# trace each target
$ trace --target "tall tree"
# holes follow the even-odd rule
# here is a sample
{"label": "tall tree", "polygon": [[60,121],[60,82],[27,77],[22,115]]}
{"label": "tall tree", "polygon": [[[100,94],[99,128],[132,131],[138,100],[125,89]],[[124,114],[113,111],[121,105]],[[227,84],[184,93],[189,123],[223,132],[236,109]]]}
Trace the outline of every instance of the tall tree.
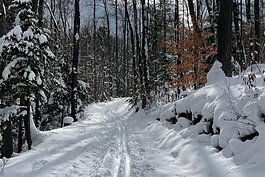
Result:
{"label": "tall tree", "polygon": [[7,27],[6,18],[6,8],[3,0],[0,0],[0,37],[1,37],[5,34],[6,34]]}
{"label": "tall tree", "polygon": [[74,4],[75,9],[74,24],[74,44],[73,51],[72,70],[72,74],[71,93],[71,116],[75,119],[73,120],[77,121],[76,112],[77,114],[76,108],[77,110],[77,74],[78,64],[79,50],[80,26],[80,11],[79,0],[75,0],[75,6]]}
{"label": "tall tree", "polygon": [[247,21],[250,22],[251,18],[251,0],[245,0],[246,8],[246,13]]}
{"label": "tall tree", "polygon": [[231,47],[232,49],[232,16],[233,4],[233,0],[221,0],[220,3],[220,12],[218,22],[217,36],[218,44],[217,54],[218,54],[217,59],[223,64],[222,68],[226,76],[232,76],[232,65],[231,60],[232,52]]}
{"label": "tall tree", "polygon": [[97,29],[96,20],[96,0],[93,0],[93,80],[94,84],[93,82],[94,88],[93,87],[94,95],[94,99],[97,100],[98,100],[98,86],[97,82],[98,82],[97,72],[97,68],[96,53],[96,33]]}
{"label": "tall tree", "polygon": [[179,39],[179,23],[180,25],[179,20],[179,0],[175,0],[175,5],[174,20],[174,28],[175,32],[174,37],[175,42],[177,42]]}
{"label": "tall tree", "polygon": [[105,14],[107,30],[106,49],[106,57],[107,55],[109,59],[108,61],[106,74],[107,76],[107,83],[108,83],[106,87],[107,95],[105,96],[109,97],[113,95],[111,95],[112,81],[112,77],[111,62],[111,43],[110,26],[110,20],[109,9],[108,4],[109,6],[108,0],[103,0]]}
{"label": "tall tree", "polygon": [[188,0],[188,5],[191,18],[194,30],[195,30],[198,35],[200,32],[198,24],[196,15],[194,7],[193,0]]}
{"label": "tall tree", "polygon": [[136,89],[138,81],[137,79],[137,75],[136,62],[137,58],[136,53],[135,41],[133,28],[130,18],[128,8],[128,4],[127,0],[125,0],[125,15],[126,19],[128,22],[129,29],[130,33],[131,46],[132,54],[132,61],[133,59],[132,63],[133,77],[133,92],[136,93],[137,89],[137,87]]}
{"label": "tall tree", "polygon": [[44,8],[44,0],[39,0],[38,13],[38,26],[41,27],[43,26],[43,22]]}
{"label": "tall tree", "polygon": [[240,25],[239,25],[240,20],[239,13],[240,15],[239,7],[239,3],[236,1],[234,1],[233,4],[233,17],[235,33],[236,40],[235,44],[236,43],[234,55],[235,60],[238,61],[238,62],[241,67],[241,69],[243,69],[244,61],[243,53],[242,38],[240,30]]}
{"label": "tall tree", "polygon": [[119,1],[115,0],[115,59],[116,63],[115,68],[115,75],[116,91],[116,96],[119,96],[120,88],[118,87],[120,87],[119,70],[119,52],[118,48],[119,50],[118,34],[118,2]]}
{"label": "tall tree", "polygon": [[259,4],[260,4],[259,0],[254,0],[254,26],[255,30],[254,45],[254,51],[255,61],[258,62],[259,62],[260,58],[259,56],[260,54],[260,9]]}
{"label": "tall tree", "polygon": [[141,75],[139,76],[144,78],[140,78],[141,82],[143,82],[141,86],[142,94],[142,108],[144,108],[146,107],[149,93],[148,92],[148,84],[147,67],[147,55],[148,51],[147,42],[147,36],[146,38],[147,32],[147,24],[146,26],[147,20],[147,13],[146,4],[145,0],[141,0],[142,10],[142,51],[141,60],[139,60],[140,66],[139,64],[139,68]]}

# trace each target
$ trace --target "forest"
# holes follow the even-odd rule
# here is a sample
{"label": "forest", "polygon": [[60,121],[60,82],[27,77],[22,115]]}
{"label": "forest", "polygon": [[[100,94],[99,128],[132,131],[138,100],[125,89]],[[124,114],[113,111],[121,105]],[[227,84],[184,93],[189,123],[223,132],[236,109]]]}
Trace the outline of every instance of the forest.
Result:
{"label": "forest", "polygon": [[202,88],[207,83],[206,76],[217,59],[221,64],[226,77],[230,77],[242,74],[250,66],[257,65],[264,62],[264,40],[265,2],[260,0],[118,0],[4,0],[0,0],[0,108],[1,156],[10,158],[13,153],[18,153],[32,149],[32,130],[37,129],[43,131],[55,129],[63,126],[63,119],[67,116],[71,116],[76,122],[84,117],[83,110],[88,104],[107,101],[114,98],[127,97],[137,112],[142,109],[148,110],[154,106],[176,101],[184,97],[187,92]]}

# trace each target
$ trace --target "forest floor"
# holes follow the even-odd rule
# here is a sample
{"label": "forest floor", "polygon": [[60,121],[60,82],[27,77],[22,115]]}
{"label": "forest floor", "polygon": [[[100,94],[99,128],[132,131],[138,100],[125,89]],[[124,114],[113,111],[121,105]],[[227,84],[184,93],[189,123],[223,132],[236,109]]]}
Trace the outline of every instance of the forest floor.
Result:
{"label": "forest floor", "polygon": [[[241,172],[240,168],[233,163],[232,159],[225,158],[213,148],[205,144],[203,138],[199,141],[189,136],[187,131],[179,133],[160,122],[153,119],[149,119],[143,111],[139,113],[135,114],[125,99],[114,99],[113,101],[104,103],[93,104],[87,107],[85,111],[85,119],[77,122],[67,127],[46,132],[42,132],[38,137],[43,141],[32,149],[34,150],[27,151],[15,157],[8,160],[3,170],[0,174],[1,177],[96,177],[250,177]],[[173,146],[174,151],[168,151],[168,146]],[[168,141],[164,141],[168,137],[174,137]]]}

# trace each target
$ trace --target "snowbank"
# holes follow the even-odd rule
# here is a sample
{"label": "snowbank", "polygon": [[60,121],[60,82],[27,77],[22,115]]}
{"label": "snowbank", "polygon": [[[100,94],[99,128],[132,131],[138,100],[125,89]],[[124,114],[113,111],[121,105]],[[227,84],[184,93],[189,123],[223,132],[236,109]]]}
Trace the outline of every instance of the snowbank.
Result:
{"label": "snowbank", "polygon": [[[255,167],[265,164],[265,154],[263,148],[265,145],[265,99],[264,84],[262,72],[257,72],[258,69],[263,68],[263,65],[253,66],[251,71],[249,67],[244,73],[247,74],[242,77],[226,78],[221,68],[222,65],[216,61],[207,76],[207,82],[206,86],[193,93],[187,97],[179,100],[174,103],[168,104],[156,110],[156,118],[162,121],[167,120],[171,120],[174,116],[176,125],[167,125],[175,130],[179,133],[174,133],[168,132],[162,135],[160,146],[164,148],[172,147],[172,143],[177,141],[178,136],[195,138],[202,142],[206,142],[217,149],[226,157],[233,157],[235,164],[256,164]],[[247,81],[251,75],[255,74],[254,85]],[[149,114],[152,118],[153,113]],[[175,143],[174,147],[179,146]]]}

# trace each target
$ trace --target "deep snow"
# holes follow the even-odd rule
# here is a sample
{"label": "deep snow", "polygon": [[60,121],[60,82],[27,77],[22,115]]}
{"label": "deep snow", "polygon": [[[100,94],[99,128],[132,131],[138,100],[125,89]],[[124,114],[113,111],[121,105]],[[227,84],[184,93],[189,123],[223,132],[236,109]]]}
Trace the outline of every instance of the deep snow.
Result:
{"label": "deep snow", "polygon": [[[217,153],[216,149],[210,146],[210,142],[211,136],[203,134],[195,137],[193,135],[196,130],[196,126],[191,126],[177,130],[175,126],[163,121],[156,121],[151,113],[147,115],[143,110],[136,114],[125,99],[115,99],[110,102],[89,105],[85,111],[85,119],[64,128],[38,134],[35,140],[42,140],[42,142],[34,147],[33,150],[25,152],[16,157],[9,159],[4,169],[0,174],[1,177],[74,177],[78,176],[89,177],[183,177],[250,177],[253,171],[248,172],[246,166],[236,166],[232,158],[224,158],[222,153]],[[256,176],[263,176],[258,171]]]}

